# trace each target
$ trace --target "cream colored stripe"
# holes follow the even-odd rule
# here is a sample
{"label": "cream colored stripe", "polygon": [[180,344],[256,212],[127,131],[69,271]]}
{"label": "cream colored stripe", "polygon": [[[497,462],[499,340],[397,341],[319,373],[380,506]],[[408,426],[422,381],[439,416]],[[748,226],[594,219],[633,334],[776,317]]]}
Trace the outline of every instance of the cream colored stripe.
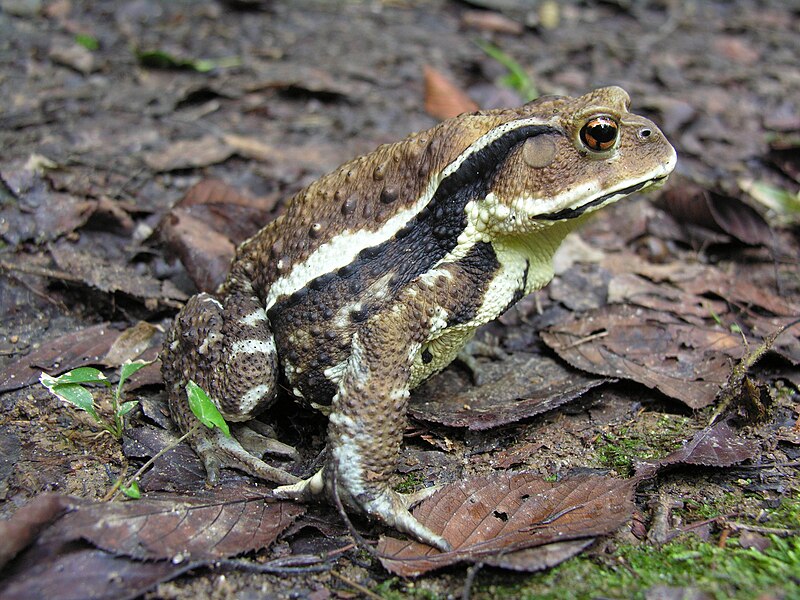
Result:
{"label": "cream colored stripe", "polygon": [[507,122],[492,129],[473,143],[440,173],[433,176],[421,197],[410,207],[396,214],[376,231],[357,231],[347,230],[323,244],[303,262],[295,265],[287,275],[276,280],[271,287],[266,298],[266,309],[271,308],[280,296],[290,295],[306,286],[311,280],[350,264],[361,250],[378,245],[390,239],[430,202],[442,181],[457,170],[471,155],[487,146],[509,132],[522,127],[549,123],[539,118],[529,118]]}

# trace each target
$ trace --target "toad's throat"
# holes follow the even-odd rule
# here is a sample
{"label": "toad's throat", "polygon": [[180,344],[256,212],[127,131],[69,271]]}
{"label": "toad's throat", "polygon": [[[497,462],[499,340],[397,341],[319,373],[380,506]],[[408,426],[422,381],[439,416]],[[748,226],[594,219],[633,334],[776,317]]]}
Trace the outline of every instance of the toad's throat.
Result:
{"label": "toad's throat", "polygon": [[641,190],[652,185],[656,185],[666,178],[665,176],[643,181],[622,189],[616,190],[602,195],[576,208],[567,208],[551,213],[547,213],[534,216],[534,220],[554,221],[567,220],[576,218],[580,216],[590,209],[601,205],[613,198],[621,198],[630,194]]}

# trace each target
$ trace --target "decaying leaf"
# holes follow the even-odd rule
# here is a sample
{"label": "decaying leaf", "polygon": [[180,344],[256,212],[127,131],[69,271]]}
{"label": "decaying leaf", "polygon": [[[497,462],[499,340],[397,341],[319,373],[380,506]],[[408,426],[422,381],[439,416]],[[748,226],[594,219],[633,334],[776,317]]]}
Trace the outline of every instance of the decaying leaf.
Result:
{"label": "decaying leaf", "polygon": [[[481,477],[445,487],[414,510],[414,516],[436,533],[444,536],[453,546],[453,551],[444,553],[415,541],[403,541],[389,537],[381,538],[378,548],[383,566],[394,573],[404,576],[416,576],[434,569],[462,562],[484,562],[520,550],[573,540],[585,540],[614,531],[628,520],[633,510],[633,480],[623,480],[593,475],[575,477],[556,482],[546,482],[534,473],[505,473]],[[532,560],[531,571],[542,567],[542,556]],[[517,569],[528,570],[522,563],[515,563]]]}
{"label": "decaying leaf", "polygon": [[188,190],[184,197],[171,210],[159,226],[160,236],[169,249],[170,253],[178,256],[198,289],[204,291],[213,291],[225,278],[237,244],[254,234],[271,219],[270,213],[275,205],[276,197],[251,198],[219,180],[208,179],[200,182]]}
{"label": "decaying leaf", "polygon": [[102,323],[57,338],[44,343],[39,348],[15,361],[0,371],[0,392],[9,391],[30,385],[38,381],[41,371],[45,370],[53,376],[78,367],[93,364],[100,364],[114,342],[120,334],[119,330],[112,328],[109,323]]}
{"label": "decaying leaf", "polygon": [[679,464],[687,464],[720,467],[728,467],[745,461],[754,458],[758,450],[758,444],[751,440],[744,439],[726,422],[722,421],[698,432],[686,445],[659,461],[660,466]]}
{"label": "decaying leaf", "polygon": [[[180,444],[156,459],[152,467],[141,477],[140,486],[143,491],[162,491],[175,492],[198,491],[206,486],[206,473],[204,465],[188,444]],[[167,430],[148,426],[127,429],[124,433],[124,441],[123,450],[126,456],[141,459],[153,457],[175,441],[176,436]],[[154,407],[160,414],[155,418],[169,420],[154,403],[143,404],[143,411],[149,415]],[[220,475],[223,485],[232,475],[231,470],[222,470]]]}
{"label": "decaying leaf", "polygon": [[158,332],[158,327],[144,321],[139,321],[138,323],[122,332],[114,342],[103,359],[103,364],[110,367],[118,367],[124,363],[130,361],[137,359],[147,348],[151,346],[151,342]]}
{"label": "decaying leaf", "polygon": [[60,244],[50,252],[56,264],[63,272],[70,274],[70,281],[79,281],[88,286],[107,293],[120,292],[134,298],[140,299],[150,304],[176,307],[188,297],[169,281],[160,281],[152,277],[140,274],[127,264],[110,261],[91,253],[77,249],[68,244]]}
{"label": "decaying leaf", "polygon": [[225,558],[269,546],[286,527],[305,510],[295,503],[270,501],[268,489],[241,484],[200,491],[193,495],[152,494],[134,502],[88,504],[67,514],[46,534],[49,538],[68,539],[83,539],[106,551],[141,559],[183,561],[204,561]]}
{"label": "decaying leaf", "polygon": [[253,197],[235,188],[220,180],[205,178],[190,188],[183,197],[173,208],[187,209],[192,216],[206,223],[214,230],[224,235],[234,243],[238,244],[253,235],[271,220],[278,198],[277,194],[261,197]]}
{"label": "decaying leaf", "polygon": [[759,446],[755,441],[743,438],[724,420],[700,430],[681,448],[660,459],[640,462],[636,467],[635,479],[642,480],[655,476],[663,468],[678,465],[695,465],[711,467],[729,467],[757,457]]}
{"label": "decaying leaf", "polygon": [[326,69],[295,62],[274,61],[257,78],[249,80],[244,90],[248,92],[256,92],[271,89],[275,89],[298,93],[325,101],[341,101],[360,96],[364,86],[357,81],[336,77]]}
{"label": "decaying leaf", "polygon": [[679,186],[673,185],[662,195],[662,206],[680,222],[693,224],[713,230],[725,233],[745,244],[768,244],[771,238],[769,226],[759,213],[739,199],[711,191],[693,183],[687,182]]}
{"label": "decaying leaf", "polygon": [[548,569],[559,564],[580,553],[595,541],[595,537],[561,542],[554,542],[543,545],[507,553],[499,553],[495,556],[486,558],[483,563],[496,567],[515,571],[532,572]]}
{"label": "decaying leaf", "polygon": [[225,280],[235,251],[235,246],[226,236],[211,229],[208,224],[194,217],[185,210],[180,208],[174,210],[162,224],[161,231],[162,239],[169,247],[172,254],[178,256],[198,290],[212,292]]}
{"label": "decaying leaf", "polygon": [[[682,320],[702,326],[713,321],[739,326],[752,343],[783,326],[800,313],[800,305],[791,298],[781,296],[777,290],[731,275],[714,266],[695,263],[674,262],[665,264],[651,264],[628,252],[608,254],[601,265],[613,273],[608,289],[608,302],[613,303],[626,303],[676,314]],[[800,340],[798,336],[783,335],[770,348],[795,364],[800,363]]]}
{"label": "decaying leaf", "polygon": [[15,560],[3,574],[0,580],[0,597],[10,600],[15,599],[46,598],[50,600],[79,600],[109,598],[120,600],[137,598],[158,584],[171,579],[199,565],[185,562],[176,564],[169,561],[140,561],[117,556],[79,542],[56,542],[35,545]]}
{"label": "decaying leaf", "polygon": [[503,360],[481,364],[481,373],[484,383],[479,386],[472,385],[466,373],[456,369],[450,369],[427,382],[413,393],[408,414],[418,419],[456,427],[466,427],[472,430],[483,430],[518,421],[555,408],[609,380],[576,373],[547,356],[518,352]]}
{"label": "decaying leaf", "polygon": [[31,543],[39,534],[45,528],[73,506],[73,504],[68,497],[46,493],[35,498],[17,511],[12,519],[0,521],[0,568],[4,567],[10,560]]}
{"label": "decaying leaf", "polygon": [[436,118],[443,120],[456,116],[462,113],[476,111],[478,107],[467,94],[455,85],[441,73],[432,67],[426,65],[423,69],[425,84],[425,109],[428,114]]}
{"label": "decaying leaf", "polygon": [[483,10],[469,10],[462,13],[461,20],[465,27],[484,31],[514,35],[520,35],[524,30],[523,24],[499,13]]}
{"label": "decaying leaf", "polygon": [[144,161],[153,171],[164,172],[201,167],[219,163],[225,161],[236,152],[221,139],[212,135],[207,135],[193,140],[182,140],[173,142],[161,150],[154,151],[144,154]]}
{"label": "decaying leaf", "polygon": [[601,375],[631,379],[684,402],[692,408],[701,408],[712,403],[718,391],[729,375],[731,359],[739,360],[744,351],[741,337],[718,327],[691,325],[668,313],[622,306],[605,306],[552,326],[540,333],[544,342],[570,364],[585,371]]}

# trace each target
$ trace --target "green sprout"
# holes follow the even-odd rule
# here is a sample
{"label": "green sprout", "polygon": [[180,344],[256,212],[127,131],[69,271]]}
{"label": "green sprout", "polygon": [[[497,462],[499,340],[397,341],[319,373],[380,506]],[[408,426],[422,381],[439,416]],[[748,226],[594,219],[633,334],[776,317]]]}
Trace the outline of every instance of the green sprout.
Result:
{"label": "green sprout", "polygon": [[90,51],[95,51],[99,49],[100,45],[98,40],[94,36],[87,34],[80,33],[75,36],[75,42]]}
{"label": "green sprout", "polygon": [[482,40],[476,40],[475,42],[483,52],[506,68],[508,72],[502,79],[501,84],[514,90],[526,101],[530,101],[538,97],[539,93],[530,76],[518,62],[498,47]]}
{"label": "green sprout", "polygon": [[190,409],[199,421],[182,435],[169,444],[153,456],[125,482],[120,477],[106,496],[109,500],[113,500],[121,493],[132,499],[137,499],[141,497],[141,492],[138,483],[141,476],[157,459],[176,447],[199,430],[202,425],[211,429],[218,427],[227,437],[231,437],[230,429],[214,403],[204,390],[191,379],[185,387]]}
{"label": "green sprout", "polygon": [[[42,372],[40,378],[41,384],[61,400],[86,412],[106,431],[118,439],[122,437],[125,416],[137,405],[137,401],[122,401],[122,390],[125,383],[134,373],[151,363],[143,361],[126,362],[122,365],[118,384],[114,387],[103,372],[93,367],[81,367],[55,377]],[[105,497],[112,500],[118,496],[120,492],[133,499],[138,499],[141,495],[138,483],[140,477],[158,458],[174,448],[196,432],[202,425],[211,429],[218,427],[227,437],[231,437],[228,425],[207,393],[191,379],[185,387],[190,409],[199,421],[185,433],[152,457],[131,477],[125,483],[121,477]],[[100,384],[112,391],[112,401],[113,423],[107,422],[97,411],[92,393],[85,385]]]}
{"label": "green sprout", "polygon": [[157,69],[191,70],[200,73],[206,73],[214,70],[241,66],[242,62],[240,58],[236,56],[232,56],[215,59],[189,59],[178,57],[163,50],[135,50],[136,57],[140,65],[145,67]]}
{"label": "green sprout", "polygon": [[[120,370],[119,382],[115,388],[101,370],[91,367],[81,367],[67,372],[57,377],[53,377],[43,371],[40,376],[40,383],[61,400],[86,412],[106,431],[119,440],[122,436],[125,416],[137,405],[137,401],[122,401],[122,389],[125,382],[136,372],[151,363],[143,361],[136,361],[123,364]],[[95,407],[93,395],[85,385],[98,384],[103,385],[112,392],[112,415],[113,421],[109,422],[99,415]]]}

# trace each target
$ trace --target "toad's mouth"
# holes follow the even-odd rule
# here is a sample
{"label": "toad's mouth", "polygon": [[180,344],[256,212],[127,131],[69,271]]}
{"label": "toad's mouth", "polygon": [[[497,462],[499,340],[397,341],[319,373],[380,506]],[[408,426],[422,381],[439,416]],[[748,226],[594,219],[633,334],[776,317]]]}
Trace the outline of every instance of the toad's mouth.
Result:
{"label": "toad's mouth", "polygon": [[580,216],[590,209],[615,201],[623,197],[646,188],[655,187],[659,187],[668,179],[668,174],[656,178],[640,182],[625,188],[609,192],[593,199],[576,208],[567,208],[559,210],[555,212],[537,215],[532,219],[547,221],[556,221],[573,219]]}

